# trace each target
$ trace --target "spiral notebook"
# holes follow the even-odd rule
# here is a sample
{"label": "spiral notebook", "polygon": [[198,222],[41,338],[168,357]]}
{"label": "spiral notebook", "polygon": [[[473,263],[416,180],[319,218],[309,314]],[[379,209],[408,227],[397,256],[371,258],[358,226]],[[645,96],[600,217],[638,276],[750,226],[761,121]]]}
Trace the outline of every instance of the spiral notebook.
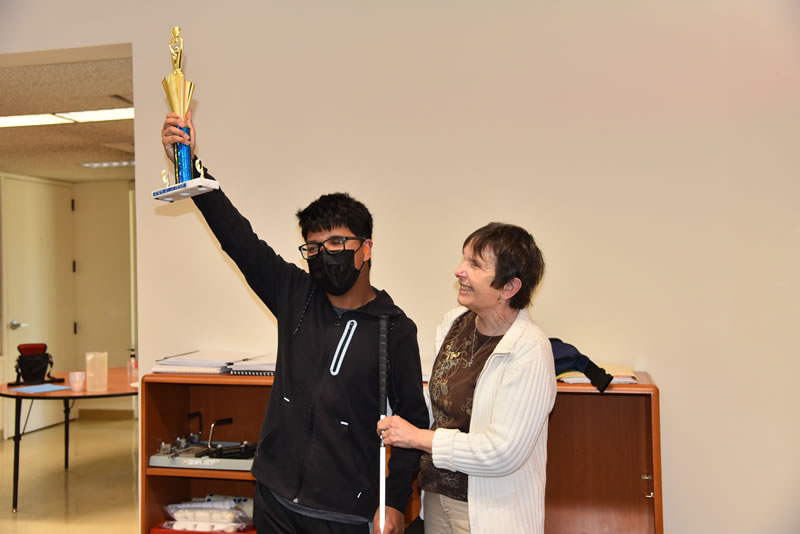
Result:
{"label": "spiral notebook", "polygon": [[235,362],[229,366],[231,374],[236,375],[263,376],[270,376],[274,375],[275,367],[275,356],[262,355],[257,357],[241,361]]}

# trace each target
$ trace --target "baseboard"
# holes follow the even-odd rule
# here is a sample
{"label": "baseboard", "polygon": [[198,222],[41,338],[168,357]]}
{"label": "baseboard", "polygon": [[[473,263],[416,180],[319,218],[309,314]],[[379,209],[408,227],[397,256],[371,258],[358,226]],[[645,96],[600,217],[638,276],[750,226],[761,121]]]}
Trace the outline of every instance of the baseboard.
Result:
{"label": "baseboard", "polygon": [[79,409],[79,420],[95,420],[108,421],[134,419],[134,412],[132,409],[128,410],[117,410],[95,409]]}

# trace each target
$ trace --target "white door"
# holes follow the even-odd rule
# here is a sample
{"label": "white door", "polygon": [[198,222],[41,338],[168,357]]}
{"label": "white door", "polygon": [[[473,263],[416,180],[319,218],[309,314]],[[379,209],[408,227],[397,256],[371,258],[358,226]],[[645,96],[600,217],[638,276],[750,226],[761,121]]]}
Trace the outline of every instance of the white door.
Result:
{"label": "white door", "polygon": [[[74,349],[73,323],[75,318],[72,264],[73,258],[72,185],[63,183],[27,177],[0,175],[0,206],[2,221],[0,228],[0,241],[2,245],[2,322],[3,378],[7,383],[17,378],[14,368],[18,353],[17,346],[23,343],[44,342],[54,359],[54,372],[79,368]],[[33,403],[26,432],[63,421],[63,403],[54,401],[38,401]],[[14,433],[14,400],[4,399],[4,435],[11,438]],[[22,416],[23,424],[30,404],[24,400]]]}

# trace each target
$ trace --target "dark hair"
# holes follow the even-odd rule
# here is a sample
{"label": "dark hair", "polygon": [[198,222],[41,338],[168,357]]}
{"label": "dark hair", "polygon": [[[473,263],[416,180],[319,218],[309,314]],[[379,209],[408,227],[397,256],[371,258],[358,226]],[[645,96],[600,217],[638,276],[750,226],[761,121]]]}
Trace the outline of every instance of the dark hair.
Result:
{"label": "dark hair", "polygon": [[489,251],[495,255],[495,277],[491,285],[498,290],[514,278],[519,278],[522,284],[520,289],[509,301],[510,308],[523,309],[530,304],[533,292],[541,280],[544,272],[544,259],[531,234],[524,229],[515,225],[493,222],[476,230],[465,239],[463,247],[470,243],[474,254],[485,259],[484,252]]}
{"label": "dark hair", "polygon": [[306,207],[296,213],[301,229],[302,236],[305,241],[309,233],[329,230],[341,226],[348,228],[355,236],[368,239],[372,238],[373,221],[370,213],[366,206],[346,193],[333,193],[321,196]]}

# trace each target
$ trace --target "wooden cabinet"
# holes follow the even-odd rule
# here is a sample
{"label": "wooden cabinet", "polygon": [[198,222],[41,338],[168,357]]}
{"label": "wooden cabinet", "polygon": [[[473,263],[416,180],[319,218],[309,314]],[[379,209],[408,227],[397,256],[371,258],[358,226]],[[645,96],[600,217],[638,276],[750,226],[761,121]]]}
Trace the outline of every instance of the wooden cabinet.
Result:
{"label": "wooden cabinet", "polygon": [[203,436],[207,438],[208,428],[213,420],[233,417],[233,424],[215,427],[214,440],[256,442],[271,391],[272,377],[217,375],[184,375],[150,374],[143,377],[141,385],[141,436],[140,440],[141,492],[141,534],[149,534],[151,528],[169,519],[164,509],[165,505],[185,501],[211,493],[230,495],[253,496],[256,481],[248,471],[226,471],[222,470],[149,467],[149,457],[159,450],[161,442],[170,442],[179,436],[187,437],[190,432],[197,432],[197,420],[190,420],[188,413],[199,411],[203,417]]}
{"label": "wooden cabinet", "polygon": [[[632,385],[614,384],[601,394],[590,385],[559,384],[557,400],[549,421],[545,532],[549,534],[573,533],[663,534],[658,389],[646,373],[637,373],[641,383]],[[140,449],[142,470],[141,517],[142,534],[149,534],[151,528],[168,519],[163,506],[212,493],[235,495],[253,495],[255,481],[249,472],[196,469],[149,467],[149,457],[159,449],[160,444],[198,430],[187,414],[196,411],[203,413],[204,435],[212,420],[233,416],[235,423],[215,428],[215,440],[256,442],[271,391],[272,377],[185,375],[151,375],[142,379],[141,438]],[[419,494],[416,490],[406,512],[407,523],[419,514]]]}
{"label": "wooden cabinet", "polygon": [[549,534],[571,533],[663,534],[661,490],[660,428],[659,419],[659,391],[648,374],[637,372],[640,384],[613,384],[602,394],[588,384],[571,385],[559,383],[557,399],[549,421],[545,530]]}

